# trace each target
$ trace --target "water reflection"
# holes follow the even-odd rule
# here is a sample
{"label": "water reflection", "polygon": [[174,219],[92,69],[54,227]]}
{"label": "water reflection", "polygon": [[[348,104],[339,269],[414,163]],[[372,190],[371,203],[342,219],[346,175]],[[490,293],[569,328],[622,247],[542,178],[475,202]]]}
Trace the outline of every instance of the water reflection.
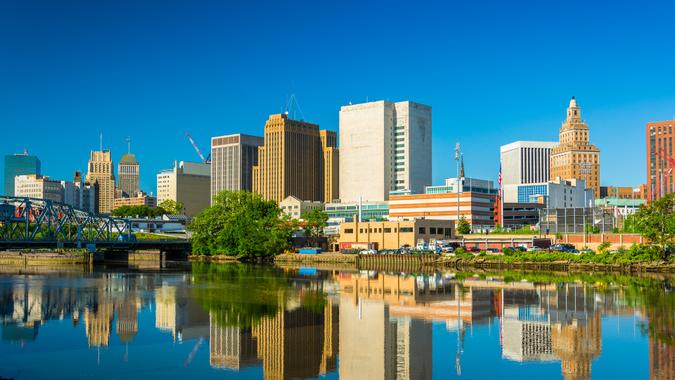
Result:
{"label": "water reflection", "polygon": [[[158,368],[154,360],[129,361],[129,351],[138,346],[144,358],[166,358],[163,377],[234,377],[245,373],[250,378],[280,379],[326,377],[350,379],[427,379],[453,377],[480,378],[483,373],[509,378],[543,374],[537,370],[558,369],[544,374],[575,380],[608,376],[607,367],[628,365],[622,362],[606,364],[602,344],[612,337],[635,334],[643,340],[625,340],[623,348],[636,361],[650,359],[644,366],[653,380],[675,378],[675,353],[674,342],[675,298],[668,280],[609,276],[561,277],[507,273],[477,276],[459,273],[441,273],[418,275],[347,271],[316,271],[308,268],[287,269],[259,266],[198,264],[186,273],[98,272],[80,274],[18,275],[0,277],[0,355],[14,359],[0,363],[0,376],[22,378],[28,371],[48,378],[54,369],[64,378],[80,375],[80,369],[56,362],[57,368],[32,368],[33,359],[52,349],[57,356],[64,344],[53,335],[69,318],[68,329],[83,331],[87,341],[76,341],[76,333],[66,343],[84,349],[67,353],[83,363],[91,358],[85,350],[97,350],[96,362],[87,363],[90,373],[100,377],[142,378]],[[608,323],[631,321],[636,332],[618,331],[602,337]],[[114,353],[116,347],[123,347],[122,360],[105,367],[107,349]]]}

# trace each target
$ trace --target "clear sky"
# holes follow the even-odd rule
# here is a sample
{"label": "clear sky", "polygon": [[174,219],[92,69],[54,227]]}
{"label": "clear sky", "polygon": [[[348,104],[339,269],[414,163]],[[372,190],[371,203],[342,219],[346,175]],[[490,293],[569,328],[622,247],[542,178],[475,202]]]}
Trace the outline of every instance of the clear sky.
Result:
{"label": "clear sky", "polygon": [[176,160],[199,160],[183,133],[190,132],[204,153],[209,150],[210,136],[240,132],[261,135],[268,114],[282,112],[288,95],[295,93],[304,119],[337,130],[339,106],[369,100],[413,100],[433,106],[433,177],[436,184],[455,173],[452,151],[457,140],[463,145],[467,176],[497,179],[500,145],[517,140],[556,140],[570,97],[575,95],[589,126],[591,141],[601,148],[601,184],[606,185],[636,185],[645,182],[645,122],[675,118],[675,2],[623,1],[350,1],[291,1],[119,0],[0,0],[0,154],[28,151],[41,157],[43,173],[57,179],[71,179],[74,169],[85,170],[89,151],[99,147],[99,132],[104,132],[104,147],[112,149],[115,164],[126,150],[125,137],[132,136],[132,149],[141,162],[141,189],[155,193],[155,173]]}

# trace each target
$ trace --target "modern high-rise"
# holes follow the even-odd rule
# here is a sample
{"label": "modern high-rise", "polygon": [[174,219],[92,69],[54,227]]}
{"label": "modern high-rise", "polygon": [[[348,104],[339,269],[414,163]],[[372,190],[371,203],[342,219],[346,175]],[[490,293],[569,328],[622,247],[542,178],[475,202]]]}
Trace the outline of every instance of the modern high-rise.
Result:
{"label": "modern high-rise", "polygon": [[111,157],[111,152],[108,150],[91,151],[90,155],[90,159],[88,163],[88,171],[86,177],[86,182],[91,184],[98,183],[98,200],[97,209],[99,213],[107,214],[111,212],[114,206],[115,190],[115,183],[114,166]]}
{"label": "modern high-rise", "polygon": [[550,158],[551,150],[558,144],[555,142],[527,141],[517,141],[500,147],[500,158],[502,170],[502,184],[506,185],[515,184],[524,184],[545,182],[550,179]]}
{"label": "modern high-rise", "polygon": [[40,175],[41,167],[41,163],[37,156],[32,156],[26,153],[22,154],[6,155],[4,162],[4,195],[13,196],[15,195],[15,176],[30,174]]}
{"label": "modern high-rise", "polygon": [[252,191],[252,167],[258,164],[258,147],[262,145],[264,141],[262,137],[240,134],[211,137],[211,201],[213,202],[215,195],[224,190],[230,190],[234,191],[241,190]]}
{"label": "modern high-rise", "polygon": [[659,122],[649,122],[646,126],[646,148],[647,170],[647,200],[655,200],[660,198],[667,194],[675,192],[675,120],[670,120]]}
{"label": "modern high-rise", "polygon": [[140,168],[139,163],[134,154],[128,153],[123,155],[118,165],[117,180],[118,178],[118,189],[121,190],[123,197],[133,198],[137,196],[140,190]]}
{"label": "modern high-rise", "polygon": [[186,162],[182,161],[180,162],[174,162],[173,168],[160,171],[157,175],[157,204],[159,205],[166,200],[172,200],[183,204],[185,216],[192,217],[210,205],[210,175],[211,171],[210,164]]}
{"label": "modern high-rise", "polygon": [[275,114],[270,116],[265,125],[264,134],[264,145],[258,148],[258,165],[253,166],[253,192],[261,194],[264,198],[280,202],[288,196],[294,196],[299,199],[313,201],[323,201],[325,192],[324,167],[324,154],[318,125],[291,119],[285,114]]}
{"label": "modern high-rise", "polygon": [[550,166],[550,179],[552,180],[558,177],[567,180],[576,179],[585,181],[587,188],[592,189],[595,194],[600,194],[600,151],[598,147],[589,143],[589,129],[584,121],[581,117],[581,111],[577,104],[576,98],[572,97],[567,112],[567,117],[560,130],[560,140],[558,145],[551,150]]}
{"label": "modern high-rise", "polygon": [[324,130],[320,130],[320,137],[323,154],[324,188],[324,202],[331,202],[339,198],[339,150],[337,146],[337,136],[334,131]]}
{"label": "modern high-rise", "polygon": [[340,200],[344,202],[365,201],[383,201],[388,199],[391,191],[409,191],[413,193],[423,193],[425,186],[431,185],[432,177],[431,152],[432,114],[431,107],[408,101],[399,102],[378,101],[344,106],[340,109],[339,118],[340,142],[340,171],[339,192]]}

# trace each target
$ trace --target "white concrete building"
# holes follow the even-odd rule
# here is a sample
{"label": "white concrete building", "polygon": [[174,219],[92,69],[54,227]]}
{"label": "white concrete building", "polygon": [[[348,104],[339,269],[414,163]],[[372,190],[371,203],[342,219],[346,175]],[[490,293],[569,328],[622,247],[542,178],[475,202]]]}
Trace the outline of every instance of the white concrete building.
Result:
{"label": "white concrete building", "polygon": [[35,174],[30,174],[26,175],[19,175],[15,177],[15,196],[20,197],[25,197],[51,200],[57,202],[63,202],[63,191],[60,181],[50,180],[49,177]]}
{"label": "white concrete building", "polygon": [[576,208],[591,207],[594,203],[594,193],[592,189],[586,189],[585,181],[581,180],[563,180],[557,177],[556,180],[547,182],[540,183],[513,185],[504,185],[504,203],[542,203],[547,205],[547,208]]}
{"label": "white concrete building", "polygon": [[368,103],[342,106],[339,114],[340,146],[340,177],[339,192],[340,200],[344,202],[369,201],[383,201],[389,199],[389,192],[406,190],[415,193],[423,193],[424,187],[431,184],[432,175],[431,156],[432,147],[431,143],[432,119],[431,107],[409,101],[397,102],[377,101]]}
{"label": "white concrete building", "polygon": [[523,141],[517,141],[500,147],[500,156],[502,168],[502,185],[512,185],[541,183],[549,181],[550,177],[550,155],[551,149],[557,145],[557,142]]}
{"label": "white concrete building", "polygon": [[176,161],[173,168],[162,170],[157,174],[157,204],[159,205],[166,200],[171,200],[182,203],[184,207],[184,212],[188,217],[192,217],[196,215],[202,210],[210,205],[210,165],[206,164],[180,161]]}
{"label": "white concrete building", "polygon": [[284,213],[295,219],[301,219],[303,213],[310,211],[314,209],[323,209],[324,205],[323,202],[315,201],[301,200],[294,196],[288,196],[278,204]]}
{"label": "white concrete building", "polygon": [[47,199],[72,206],[74,208],[90,212],[95,212],[96,205],[95,201],[96,197],[95,190],[95,186],[76,182],[52,180],[45,176],[32,174],[28,175],[15,176],[15,182],[16,196],[43,199]]}

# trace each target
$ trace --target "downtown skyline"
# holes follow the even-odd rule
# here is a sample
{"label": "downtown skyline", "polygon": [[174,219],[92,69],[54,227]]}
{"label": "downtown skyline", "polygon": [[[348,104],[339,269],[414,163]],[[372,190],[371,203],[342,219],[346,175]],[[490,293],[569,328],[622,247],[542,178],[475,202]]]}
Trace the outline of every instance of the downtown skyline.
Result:
{"label": "downtown skyline", "polygon": [[[351,102],[409,99],[433,106],[433,185],[455,175],[454,142],[461,142],[468,177],[497,179],[500,146],[518,140],[556,141],[569,97],[576,96],[591,130],[590,139],[601,149],[602,185],[637,186],[645,181],[645,123],[670,119],[675,115],[675,74],[667,66],[675,53],[669,48],[675,34],[665,26],[674,4],[663,3],[634,12],[623,4],[605,5],[573,3],[557,6],[532,3],[513,6],[493,4],[507,16],[505,21],[498,12],[482,15],[477,7],[463,3],[419,5],[413,12],[417,17],[404,27],[390,20],[400,20],[406,12],[403,4],[395,3],[388,7],[347,3],[335,8],[308,3],[281,7],[275,3],[231,6],[206,2],[195,5],[168,3],[160,9],[144,2],[50,4],[48,2],[10,2],[0,17],[0,33],[11,37],[0,47],[0,78],[5,85],[0,91],[0,121],[4,137],[0,143],[2,154],[21,153],[24,148],[41,159],[43,173],[57,179],[70,179],[74,170],[85,170],[90,150],[99,149],[99,133],[103,132],[104,148],[110,148],[115,166],[126,151],[125,137],[132,136],[131,150],[141,163],[141,190],[155,192],[155,173],[170,166],[174,160],[200,161],[183,133],[190,132],[203,152],[208,150],[210,137],[234,133],[261,135],[268,115],[283,111],[288,97],[295,93],[301,109],[294,117],[337,132],[339,108]],[[292,28],[279,28],[284,17],[296,20]],[[353,28],[332,28],[341,19]]]}

